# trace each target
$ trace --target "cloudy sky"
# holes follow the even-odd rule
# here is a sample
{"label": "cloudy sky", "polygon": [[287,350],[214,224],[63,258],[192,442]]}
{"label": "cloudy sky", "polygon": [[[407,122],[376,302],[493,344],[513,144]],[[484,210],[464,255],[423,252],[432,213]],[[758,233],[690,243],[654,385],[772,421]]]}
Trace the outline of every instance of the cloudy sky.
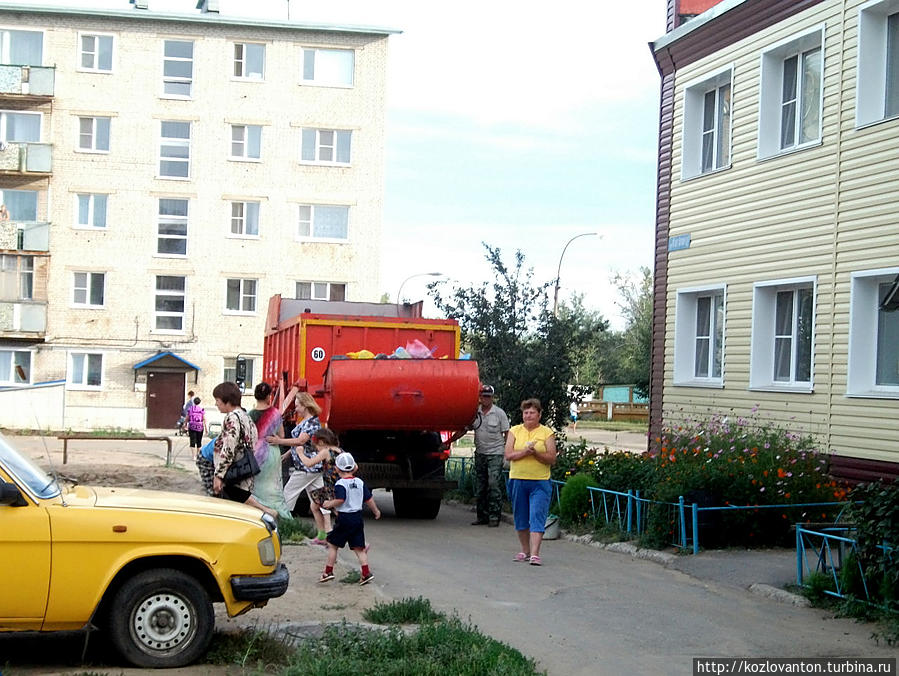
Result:
{"label": "cloudy sky", "polygon": [[[458,0],[448,4],[415,0],[330,0],[318,2],[291,0],[220,0],[222,13],[282,19],[390,27],[404,31],[390,38],[388,74],[388,129],[381,290],[393,300],[405,278],[414,273],[440,272],[456,283],[471,284],[491,279],[481,242],[500,248],[508,259],[520,248],[538,280],[553,280],[565,242],[582,232],[600,233],[574,241],[565,254],[560,277],[560,299],[583,292],[587,306],[599,310],[620,327],[610,275],[652,265],[659,78],[646,43],[664,34],[665,0],[630,0],[613,13],[613,4],[560,0],[549,4],[523,0]],[[129,0],[19,0],[24,3],[82,5],[127,9]],[[149,0],[151,10],[195,12],[196,0]],[[402,295],[410,301],[425,298],[428,277],[407,280]]]}

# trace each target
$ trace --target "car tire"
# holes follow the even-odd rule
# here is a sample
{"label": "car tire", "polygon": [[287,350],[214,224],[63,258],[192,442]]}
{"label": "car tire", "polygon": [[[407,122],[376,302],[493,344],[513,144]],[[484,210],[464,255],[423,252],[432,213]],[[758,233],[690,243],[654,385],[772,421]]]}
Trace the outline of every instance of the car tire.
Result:
{"label": "car tire", "polygon": [[214,613],[208,593],[196,579],[176,569],[161,568],[144,571],[125,582],[116,594],[111,607],[109,629],[111,641],[123,658],[135,666],[149,668],[166,668],[183,666],[192,663],[206,652],[214,630]]}

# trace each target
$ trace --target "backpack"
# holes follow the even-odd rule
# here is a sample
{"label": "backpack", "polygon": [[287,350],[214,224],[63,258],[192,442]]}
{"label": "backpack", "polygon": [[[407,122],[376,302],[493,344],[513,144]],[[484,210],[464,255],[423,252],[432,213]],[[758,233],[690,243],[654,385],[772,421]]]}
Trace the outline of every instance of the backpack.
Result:
{"label": "backpack", "polygon": [[198,406],[192,405],[188,412],[188,422],[191,424],[199,425],[199,429],[202,429],[202,425],[204,420],[204,410]]}

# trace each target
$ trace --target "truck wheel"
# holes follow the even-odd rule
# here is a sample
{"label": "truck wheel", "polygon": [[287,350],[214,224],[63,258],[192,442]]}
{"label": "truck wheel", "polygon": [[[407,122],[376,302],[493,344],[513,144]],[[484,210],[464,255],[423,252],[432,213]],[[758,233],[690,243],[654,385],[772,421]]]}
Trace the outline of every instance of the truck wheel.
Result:
{"label": "truck wheel", "polygon": [[127,581],[116,594],[110,613],[110,635],[113,643],[124,659],[138,667],[165,668],[184,666],[198,659],[206,650],[212,637],[214,626],[213,608],[207,592],[195,578],[175,569],[160,568],[142,572]]}
{"label": "truck wheel", "polygon": [[427,489],[393,489],[393,499],[395,512],[398,518],[424,519],[435,519],[440,511],[442,493]]}

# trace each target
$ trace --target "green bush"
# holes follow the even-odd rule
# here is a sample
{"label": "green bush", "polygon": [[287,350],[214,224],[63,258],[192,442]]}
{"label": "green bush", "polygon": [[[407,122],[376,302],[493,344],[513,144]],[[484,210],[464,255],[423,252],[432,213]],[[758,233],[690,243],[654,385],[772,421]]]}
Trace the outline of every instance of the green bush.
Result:
{"label": "green bush", "polygon": [[[848,520],[856,524],[856,538],[858,545],[858,557],[864,571],[868,590],[872,601],[899,609],[899,482],[888,485],[878,482],[858,485],[851,491],[852,502],[848,511]],[[885,552],[883,545],[893,547]]]}
{"label": "green bush", "polygon": [[588,487],[597,487],[596,481],[590,476],[586,474],[576,474],[567,480],[561,491],[559,511],[562,522],[567,525],[580,524],[592,517],[590,494]]}
{"label": "green bush", "polygon": [[373,607],[363,611],[363,617],[370,622],[378,624],[421,624],[445,619],[445,615],[432,609],[430,600],[419,596],[415,598],[409,597],[387,603],[376,603]]}

